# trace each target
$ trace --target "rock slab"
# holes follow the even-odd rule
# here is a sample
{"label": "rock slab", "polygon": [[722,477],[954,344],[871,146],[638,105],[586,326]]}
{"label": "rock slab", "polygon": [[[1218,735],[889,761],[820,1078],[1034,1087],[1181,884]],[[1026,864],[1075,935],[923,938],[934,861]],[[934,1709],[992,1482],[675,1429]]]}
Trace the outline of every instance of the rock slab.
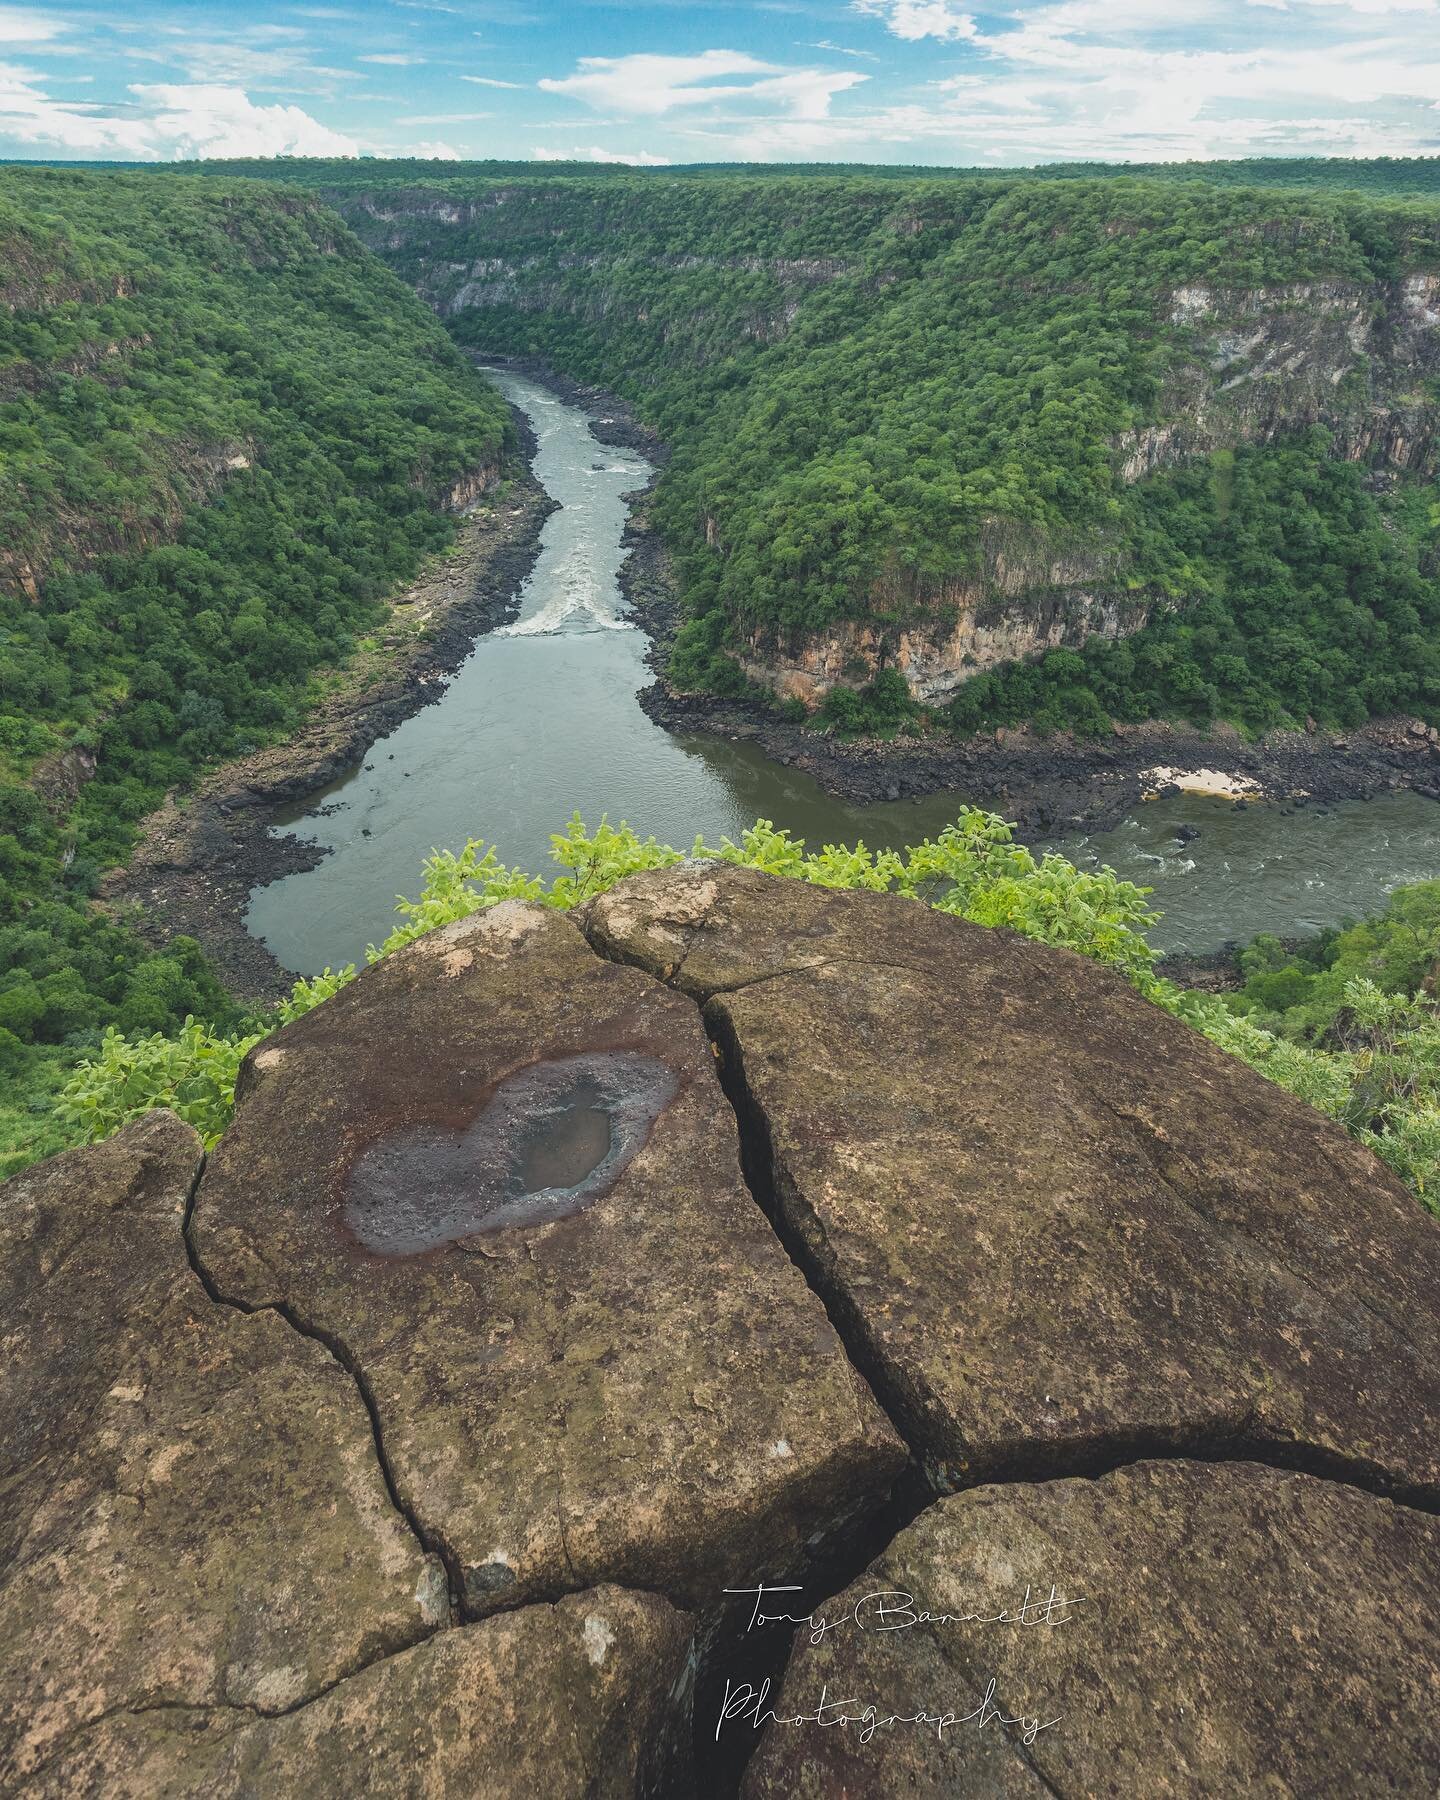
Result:
{"label": "rock slab", "polygon": [[[444,1553],[468,1617],[607,1580],[655,1590],[700,1610],[715,1610],[724,1587],[805,1561],[814,1543],[881,1501],[906,1453],[741,1179],[736,1130],[695,1005],[648,976],[597,957],[571,919],[536,906],[506,903],[417,940],[256,1050],[244,1075],[237,1117],[205,1172],[193,1216],[196,1254],[220,1291],[247,1305],[278,1305],[337,1347],[372,1399],[390,1471],[407,1511]],[[627,1112],[635,1092],[561,1106],[557,1071],[615,1063],[667,1073],[642,1131]],[[525,1189],[524,1171],[564,1163],[593,1138],[601,1186]],[[404,1231],[384,1227],[386,1191]]]}
{"label": "rock slab", "polygon": [[1119,975],[1071,954],[882,895],[828,891],[726,865],[690,864],[636,877],[589,904],[583,924],[603,953],[651,972],[701,1002],[751,1149],[753,1181],[886,1406],[943,1489],[990,1479],[1089,1471],[1146,1454],[1250,1455],[1328,1473],[1434,1506],[1440,1499],[1440,1232],[1398,1182],[1347,1134],[1140,997]]}
{"label": "rock slab", "polygon": [[1141,1463],[1097,1479],[985,1487],[938,1502],[900,1534],[862,1577],[817,1610],[833,1628],[800,1634],[759,1750],[746,1775],[745,1800],[833,1800],[837,1795],[935,1797],[1100,1794],[1157,1796],[1418,1794],[1432,1792],[1440,1758],[1432,1600],[1440,1579],[1440,1521],[1336,1482],[1248,1464]]}
{"label": "rock slab", "polygon": [[125,1713],[108,1719],[74,1745],[30,1791],[49,1800],[95,1792],[123,1800],[201,1793],[211,1800],[282,1794],[308,1800],[362,1792],[405,1800],[667,1800],[690,1791],[688,1712],[692,1674],[689,1622],[660,1598],[605,1587],[447,1632],[369,1667],[290,1715],[263,1720],[225,1708],[180,1717],[166,1712]]}
{"label": "rock slab", "polygon": [[352,1382],[327,1351],[272,1313],[245,1314],[212,1302],[187,1261],[181,1224],[201,1155],[196,1135],[169,1113],[155,1113],[103,1144],[57,1157],[8,1183],[0,1202],[0,1529],[6,1554],[0,1578],[0,1787],[32,1780],[93,1724],[131,1708],[234,1708],[242,1718],[298,1706],[372,1661],[417,1642],[449,1614],[443,1570],[417,1541],[388,1498],[367,1413]]}

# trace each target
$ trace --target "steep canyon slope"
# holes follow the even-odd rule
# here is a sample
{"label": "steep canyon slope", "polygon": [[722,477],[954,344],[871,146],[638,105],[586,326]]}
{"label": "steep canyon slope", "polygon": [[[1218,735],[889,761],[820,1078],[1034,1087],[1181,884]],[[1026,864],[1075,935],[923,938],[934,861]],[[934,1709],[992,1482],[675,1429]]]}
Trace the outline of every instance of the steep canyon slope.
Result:
{"label": "steep canyon slope", "polygon": [[161,957],[87,906],[101,869],[125,855],[135,822],[209,761],[287,734],[321,689],[315,673],[344,661],[387,614],[386,598],[454,535],[453,515],[496,479],[510,414],[403,283],[371,258],[335,214],[312,197],[269,185],[69,170],[0,170],[0,1076],[33,1078],[35,1052],[114,1023],[129,1031],[177,1030],[188,1013],[223,1019],[230,1004],[188,943]]}
{"label": "steep canyon slope", "polygon": [[675,553],[689,617],[671,666],[676,683],[738,690],[746,679],[811,708],[834,689],[898,670],[902,697],[948,707],[959,729],[1029,717],[1092,728],[1106,715],[1324,719],[1338,724],[1438,699],[1435,473],[1440,384],[1440,211],[1433,202],[1141,181],[713,175],[479,178],[380,183],[353,169],[325,190],[359,234],[443,316],[461,343],[546,360],[568,374],[619,388],[669,439],[675,452],[656,515]]}

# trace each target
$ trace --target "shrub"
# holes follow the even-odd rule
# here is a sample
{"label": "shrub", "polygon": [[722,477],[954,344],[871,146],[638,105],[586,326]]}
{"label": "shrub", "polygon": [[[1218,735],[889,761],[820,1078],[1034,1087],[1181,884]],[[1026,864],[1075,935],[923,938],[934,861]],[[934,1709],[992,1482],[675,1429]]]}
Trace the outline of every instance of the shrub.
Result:
{"label": "shrub", "polygon": [[[1006,927],[1043,943],[1077,952],[1121,971],[1146,997],[1348,1129],[1374,1149],[1429,1206],[1440,1200],[1440,1009],[1423,996],[1389,995],[1364,978],[1346,983],[1341,1035],[1325,1050],[1292,1041],[1231,1010],[1221,998],[1181,990],[1155,974],[1156,955],[1145,934],[1158,918],[1147,906],[1147,892],[1105,868],[1083,871],[1055,854],[1036,857],[1014,842],[1011,827],[995,815],[969,808],[937,837],[903,851],[827,845],[816,851],[766,820],[714,848],[697,839],[688,853],[830,888],[887,892],[980,925]],[[352,966],[299,982],[259,1030],[246,1035],[213,1033],[190,1017],[178,1036],[125,1037],[112,1028],[64,1090],[60,1110],[87,1138],[101,1138],[155,1106],[168,1105],[212,1143],[225,1130],[241,1059],[265,1034],[323,1004],[355,976]],[[549,881],[501,863],[492,847],[473,839],[460,852],[438,851],[425,860],[420,898],[398,902],[402,923],[366,955],[372,964],[427,932],[514,897],[563,911],[605,891],[635,872],[677,864],[685,853],[602,820],[593,835],[575,814],[564,831],[553,835],[551,855],[560,872]],[[1269,977],[1276,959],[1263,946],[1251,961]]]}

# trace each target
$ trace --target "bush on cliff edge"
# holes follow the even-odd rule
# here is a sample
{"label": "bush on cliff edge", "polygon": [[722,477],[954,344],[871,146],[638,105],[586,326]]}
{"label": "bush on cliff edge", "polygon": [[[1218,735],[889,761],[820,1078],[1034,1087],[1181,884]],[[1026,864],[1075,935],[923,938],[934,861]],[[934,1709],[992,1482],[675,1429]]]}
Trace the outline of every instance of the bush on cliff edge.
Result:
{"label": "bush on cliff edge", "polygon": [[[901,852],[828,845],[816,852],[766,820],[714,848],[697,839],[687,854],[603,821],[591,836],[577,814],[552,840],[552,857],[561,871],[549,881],[500,862],[492,846],[471,839],[460,852],[438,851],[425,860],[420,898],[399,901],[402,923],[366,957],[373,963],[427,932],[509,898],[568,910],[639,871],[669,866],[690,857],[720,860],[827,887],[888,892],[983,926],[1005,926],[1037,941],[1077,952],[1118,969],[1149,999],[1345,1127],[1373,1148],[1433,1210],[1440,1192],[1440,1010],[1427,997],[1388,993],[1361,976],[1347,982],[1337,1004],[1345,1008],[1346,1032],[1329,1048],[1297,1043],[1231,1010],[1222,999],[1183,990],[1155,974],[1156,954],[1144,934],[1156,921],[1144,890],[1107,869],[1081,870],[1053,853],[1036,859],[995,814],[968,809],[936,838]],[[83,1063],[62,1094],[59,1112],[81,1139],[101,1139],[157,1105],[169,1106],[213,1144],[229,1124],[240,1062],[260,1038],[321,1004],[355,977],[355,966],[295,982],[291,996],[250,1032],[224,1034],[189,1019],[180,1034],[125,1037],[112,1027],[95,1057]]]}

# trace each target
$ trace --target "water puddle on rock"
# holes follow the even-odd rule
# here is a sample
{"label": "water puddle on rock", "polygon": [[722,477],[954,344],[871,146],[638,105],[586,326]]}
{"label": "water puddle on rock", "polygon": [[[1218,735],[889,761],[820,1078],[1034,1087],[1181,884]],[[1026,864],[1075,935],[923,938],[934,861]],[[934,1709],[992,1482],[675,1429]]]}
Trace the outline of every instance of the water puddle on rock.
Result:
{"label": "water puddle on rock", "polygon": [[608,1191],[644,1143],[653,1124],[677,1090],[675,1073],[656,1058],[632,1052],[595,1052],[533,1065],[505,1079],[472,1124],[460,1132],[430,1125],[400,1128],[371,1144],[352,1166],[344,1208],[345,1223],[362,1246],[381,1255],[406,1256],[434,1250],[471,1236],[551,1221],[583,1210]]}

